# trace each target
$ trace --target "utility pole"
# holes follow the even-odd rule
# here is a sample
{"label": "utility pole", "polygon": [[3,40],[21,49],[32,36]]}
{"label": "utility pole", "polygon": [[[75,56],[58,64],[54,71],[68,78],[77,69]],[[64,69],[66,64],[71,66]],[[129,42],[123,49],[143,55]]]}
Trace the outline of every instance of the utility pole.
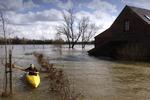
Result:
{"label": "utility pole", "polygon": [[10,94],[14,93],[13,92],[12,87],[12,52],[13,51],[9,50],[9,82]]}

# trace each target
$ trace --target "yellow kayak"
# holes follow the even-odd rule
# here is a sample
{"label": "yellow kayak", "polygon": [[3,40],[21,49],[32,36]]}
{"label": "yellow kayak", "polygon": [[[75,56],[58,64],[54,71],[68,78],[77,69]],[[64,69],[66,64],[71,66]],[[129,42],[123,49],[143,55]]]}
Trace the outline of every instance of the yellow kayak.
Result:
{"label": "yellow kayak", "polygon": [[30,84],[35,88],[37,88],[39,86],[40,82],[40,78],[39,73],[36,73],[36,75],[29,75],[29,72],[26,73],[26,78],[29,83]]}

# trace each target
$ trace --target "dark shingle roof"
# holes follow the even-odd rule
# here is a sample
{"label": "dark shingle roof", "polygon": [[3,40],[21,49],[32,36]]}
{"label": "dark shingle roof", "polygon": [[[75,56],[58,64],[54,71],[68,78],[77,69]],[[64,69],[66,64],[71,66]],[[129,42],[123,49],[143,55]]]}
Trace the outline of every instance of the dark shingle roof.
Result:
{"label": "dark shingle roof", "polygon": [[136,7],[131,6],[127,6],[133,10],[131,11],[133,11],[147,23],[150,24],[150,10]]}

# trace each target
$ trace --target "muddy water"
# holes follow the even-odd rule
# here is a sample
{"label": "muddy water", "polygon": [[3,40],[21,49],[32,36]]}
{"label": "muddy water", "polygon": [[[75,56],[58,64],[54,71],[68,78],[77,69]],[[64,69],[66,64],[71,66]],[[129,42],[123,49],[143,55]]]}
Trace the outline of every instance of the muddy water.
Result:
{"label": "muddy water", "polygon": [[[67,46],[61,46],[63,47],[52,45],[45,45],[43,50],[43,46],[39,45],[34,46],[30,45],[23,45],[25,46],[18,45],[14,45],[13,48],[13,61],[20,65],[24,67],[28,67],[30,63],[34,63],[38,68],[40,68],[35,58],[31,53],[35,51],[44,53],[48,58],[50,62],[50,63],[54,63],[55,67],[63,69],[65,73],[69,79],[72,85],[77,93],[80,93],[80,100],[149,100],[150,98],[150,63],[129,62],[104,60],[88,56],[86,51],[93,47],[94,46],[87,46],[86,50],[81,50],[83,49],[79,46],[72,50],[68,50]],[[13,83],[14,94],[12,97],[6,98],[1,98],[0,96],[0,100],[60,100],[61,97],[54,93],[48,91],[49,83],[45,77],[45,74],[41,73],[41,85],[36,89],[31,89],[26,83],[23,78],[24,72],[14,69],[13,72]],[[0,71],[0,90],[2,90],[3,84],[2,86],[3,80],[3,67],[1,64]],[[1,46],[0,51],[1,52],[0,57],[2,58],[4,54],[3,51],[3,46]]]}

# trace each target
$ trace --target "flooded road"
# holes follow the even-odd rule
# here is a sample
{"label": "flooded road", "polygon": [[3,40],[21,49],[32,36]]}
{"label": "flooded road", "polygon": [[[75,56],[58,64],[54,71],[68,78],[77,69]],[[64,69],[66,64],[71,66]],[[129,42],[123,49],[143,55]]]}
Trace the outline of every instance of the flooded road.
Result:
{"label": "flooded road", "polygon": [[[44,47],[41,45],[34,45],[36,46],[30,45],[14,45],[13,48],[13,62],[17,62],[15,63],[24,67],[24,68],[28,67],[30,63],[34,63],[39,69],[40,67],[38,63],[37,64],[36,58],[32,55],[32,52],[36,52],[43,53],[48,59],[50,63],[54,63],[54,67],[63,69],[65,73],[69,79],[76,92],[81,94],[83,96],[79,99],[82,100],[150,100],[150,63],[145,63],[121,61],[114,61],[99,59],[88,55],[86,51],[94,47],[90,45],[84,50],[81,49],[81,46],[76,46],[76,48],[72,50],[68,50],[67,46],[62,46],[60,49],[60,46],[52,45],[45,45]],[[24,72],[22,72],[14,68],[13,73],[13,88],[14,94],[12,97],[6,98],[1,98],[0,96],[0,100],[61,100],[61,97],[54,93],[52,93],[48,91],[49,85],[49,83],[45,77],[45,74],[41,73],[41,85],[36,89],[31,89],[26,83],[23,78]],[[1,64],[0,71],[0,91],[2,91],[3,87],[3,82],[4,68]],[[0,50],[1,54],[0,55],[1,59],[2,59],[4,55],[3,50],[3,46],[1,46]]]}

